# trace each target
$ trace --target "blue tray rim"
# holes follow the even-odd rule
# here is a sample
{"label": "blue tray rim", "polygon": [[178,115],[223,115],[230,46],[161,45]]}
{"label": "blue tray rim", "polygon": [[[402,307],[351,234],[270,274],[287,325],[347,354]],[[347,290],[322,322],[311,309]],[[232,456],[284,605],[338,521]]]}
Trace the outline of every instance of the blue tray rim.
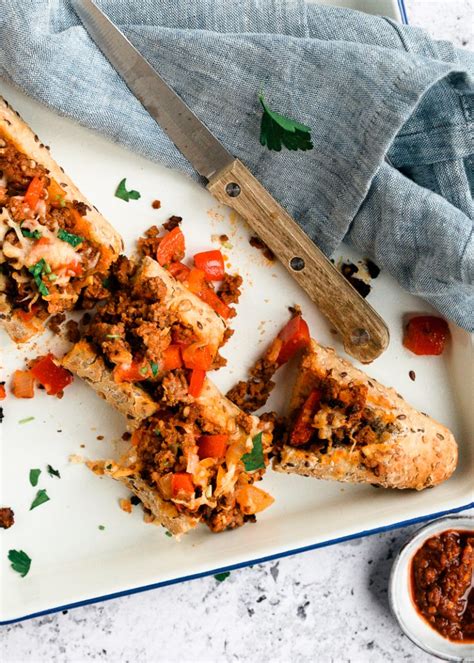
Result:
{"label": "blue tray rim", "polygon": [[359,532],[334,539],[332,539],[266,556],[249,560],[225,567],[220,567],[202,572],[125,590],[47,609],[20,617],[0,622],[0,627],[18,623],[27,620],[63,611],[139,593],[204,577],[251,566],[302,553],[343,542],[401,528],[472,508],[474,508],[474,501],[465,505],[397,522],[369,530],[363,530]]}

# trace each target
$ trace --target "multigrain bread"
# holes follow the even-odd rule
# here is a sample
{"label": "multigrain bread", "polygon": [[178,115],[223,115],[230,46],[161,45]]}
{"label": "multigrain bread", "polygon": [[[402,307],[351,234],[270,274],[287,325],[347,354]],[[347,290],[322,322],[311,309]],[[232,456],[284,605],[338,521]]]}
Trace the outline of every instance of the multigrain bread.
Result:
{"label": "multigrain bread", "polygon": [[[48,314],[72,308],[80,294],[81,290],[87,286],[87,277],[96,271],[106,273],[111,263],[116,259],[123,247],[121,237],[97,210],[83,195],[69,177],[50,155],[49,148],[43,144],[21,117],[0,96],[0,168],[2,172],[0,186],[0,261],[9,267],[17,264],[18,279],[24,283],[34,278],[27,269],[31,266],[28,261],[29,255],[39,255],[38,238],[23,236],[24,229],[30,232],[34,229],[43,242],[50,241],[48,250],[51,255],[53,245],[56,256],[61,249],[73,256],[73,246],[57,238],[57,227],[71,231],[70,209],[75,216],[75,225],[84,239],[100,253],[95,267],[66,279],[61,273],[60,280],[74,282],[74,292],[69,293],[67,302],[61,302],[62,309],[51,310],[51,293],[37,299],[36,307],[40,302],[45,310],[37,315],[34,307],[25,305],[25,300],[17,296],[12,298],[11,273],[3,273],[0,284],[0,322],[15,342],[22,343],[44,330]],[[38,205],[30,209],[24,200],[27,188],[35,176],[42,181],[43,189]],[[6,239],[11,251],[4,252],[4,241],[9,233],[13,238],[13,245]],[[46,279],[50,290],[54,289],[52,280]],[[48,214],[54,201],[54,214]],[[61,199],[52,201],[52,192],[56,192],[55,198]],[[49,218],[45,224],[45,214]]]}
{"label": "multigrain bread", "polygon": [[[449,478],[456,468],[458,453],[454,436],[445,426],[410,406],[394,389],[385,387],[337,355],[333,349],[324,347],[312,340],[309,349],[302,359],[298,376],[290,403],[290,431],[284,443],[277,448],[273,469],[279,472],[292,473],[310,477],[354,483],[368,483],[388,488],[420,490],[437,485]],[[302,410],[311,393],[315,394],[310,419],[311,435],[307,442],[301,417]],[[300,433],[295,432],[300,422]]]}

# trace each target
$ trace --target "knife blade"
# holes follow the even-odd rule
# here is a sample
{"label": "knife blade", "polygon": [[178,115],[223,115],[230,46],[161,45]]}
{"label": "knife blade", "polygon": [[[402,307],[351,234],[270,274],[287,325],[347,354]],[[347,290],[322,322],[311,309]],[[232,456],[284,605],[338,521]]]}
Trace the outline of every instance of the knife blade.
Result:
{"label": "knife blade", "polygon": [[243,217],[269,247],[341,335],[346,351],[364,363],[370,362],[383,352],[389,341],[388,328],[375,310],[365,301],[289,215],[241,162],[231,154],[105,14],[90,0],[73,0],[72,5],[90,36],[132,92],[199,174],[208,180],[207,189],[221,202],[231,207]]}

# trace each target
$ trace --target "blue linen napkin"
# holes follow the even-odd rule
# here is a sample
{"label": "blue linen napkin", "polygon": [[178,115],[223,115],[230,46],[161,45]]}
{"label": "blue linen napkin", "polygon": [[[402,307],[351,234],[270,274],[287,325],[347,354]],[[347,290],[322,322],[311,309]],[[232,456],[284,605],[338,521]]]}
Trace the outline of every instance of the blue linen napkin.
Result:
{"label": "blue linen napkin", "polygon": [[[432,303],[443,315],[474,332],[474,240],[473,236],[474,140],[474,55],[445,42],[435,41],[422,31],[381,18],[349,10],[306,4],[301,0],[239,0],[98,0],[99,5],[235,156],[240,158],[328,255],[345,239],[392,274],[404,288]],[[147,157],[197,177],[192,168],[144,110],[88,36],[67,0],[3,0],[0,16],[0,76],[12,82],[35,99]],[[258,143],[261,109],[256,94],[263,88],[269,107],[311,126],[314,149],[306,152],[271,152]]]}

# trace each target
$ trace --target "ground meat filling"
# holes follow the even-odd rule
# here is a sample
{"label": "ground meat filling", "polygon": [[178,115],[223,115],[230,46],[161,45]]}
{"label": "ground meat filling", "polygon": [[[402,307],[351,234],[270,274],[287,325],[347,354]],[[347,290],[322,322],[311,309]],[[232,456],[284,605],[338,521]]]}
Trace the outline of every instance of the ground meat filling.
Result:
{"label": "ground meat filling", "polygon": [[[189,471],[193,457],[197,463],[197,442],[202,435],[214,435],[222,433],[221,429],[207,423],[200,416],[199,408],[194,405],[182,405],[173,412],[169,407],[144,421],[131,440],[135,443],[141,477],[158,489],[163,498],[173,500],[177,497],[172,492],[172,475],[176,473],[185,473]],[[236,501],[234,491],[227,492],[212,500],[216,488],[218,475],[225,469],[225,459],[215,460],[208,459],[205,470],[205,485],[195,485],[193,499],[198,502],[195,507],[189,508],[184,497],[178,494],[178,507],[180,512],[192,516],[199,516],[213,532],[217,532],[238,527],[248,521],[255,522],[255,516],[245,514]],[[252,475],[245,474],[245,481],[250,483],[261,478],[264,472],[256,472]]]}
{"label": "ground meat filling", "polygon": [[[132,362],[161,362],[163,353],[172,342],[172,329],[176,334],[180,324],[175,313],[171,312],[164,302],[167,286],[157,277],[141,280],[137,286],[133,280],[137,267],[123,255],[112,267],[109,286],[113,294],[98,310],[86,333],[100,349],[107,360],[113,365],[128,364]],[[182,337],[187,333],[183,330]]]}
{"label": "ground meat filling", "polygon": [[34,315],[41,319],[73,308],[78,301],[81,292],[90,282],[91,277],[107,270],[110,261],[105,248],[95,243],[89,236],[89,225],[83,218],[89,210],[85,204],[77,201],[66,201],[63,187],[49,176],[49,171],[19,151],[12,143],[0,137],[0,263],[3,276],[0,280],[0,289],[9,308],[16,309],[25,322]]}
{"label": "ground meat filling", "polygon": [[12,509],[8,507],[0,508],[0,528],[7,529],[13,526],[14,522],[14,513]]}
{"label": "ground meat filling", "polygon": [[[366,445],[386,442],[397,428],[394,416],[378,410],[368,405],[367,400],[368,387],[364,384],[353,382],[342,384],[331,376],[331,370],[327,373],[315,380],[311,387],[311,393],[316,394],[310,411],[306,411],[308,407],[308,400],[303,403],[290,422],[289,433],[284,440],[288,444],[306,448],[319,453],[325,453],[334,447],[343,446],[361,449]],[[306,436],[303,434],[305,425],[309,426]]]}
{"label": "ground meat filling", "polygon": [[474,641],[474,532],[449,530],[427,540],[414,556],[411,569],[412,596],[416,606],[423,616],[442,636],[455,641]]}
{"label": "ground meat filling", "polygon": [[246,381],[240,381],[232,388],[228,391],[226,395],[231,401],[245,412],[252,413],[264,406],[268,399],[271,392],[275,386],[275,382],[271,379],[279,367],[278,363],[265,355],[265,356],[257,361],[250,371],[250,379]]}

